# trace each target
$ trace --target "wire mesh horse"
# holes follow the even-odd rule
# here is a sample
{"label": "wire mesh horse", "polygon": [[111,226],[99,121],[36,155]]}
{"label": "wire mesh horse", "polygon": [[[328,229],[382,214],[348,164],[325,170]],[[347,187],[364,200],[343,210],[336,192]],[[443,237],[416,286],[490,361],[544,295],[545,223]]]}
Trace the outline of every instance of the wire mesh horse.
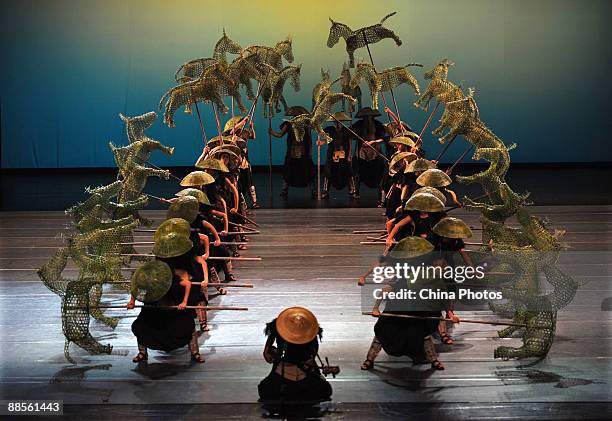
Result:
{"label": "wire mesh horse", "polygon": [[354,53],[358,48],[362,48],[369,44],[373,44],[387,38],[393,39],[398,47],[402,44],[401,39],[391,30],[382,26],[386,19],[396,14],[396,11],[385,16],[378,24],[360,28],[354,31],[347,25],[328,18],[332,24],[327,41],[327,46],[331,48],[338,42],[340,37],[344,37],[346,44],[346,48],[349,58],[349,67],[353,68],[355,66],[354,59]]}
{"label": "wire mesh horse", "polygon": [[406,68],[410,66],[418,66],[422,67],[422,65],[416,63],[412,63],[405,66],[400,66],[386,69],[378,73],[374,67],[368,63],[359,63],[349,85],[353,88],[357,87],[364,78],[368,85],[371,95],[373,108],[378,108],[378,97],[379,93],[389,91],[394,88],[403,84],[409,84],[418,96],[421,93],[416,78]]}

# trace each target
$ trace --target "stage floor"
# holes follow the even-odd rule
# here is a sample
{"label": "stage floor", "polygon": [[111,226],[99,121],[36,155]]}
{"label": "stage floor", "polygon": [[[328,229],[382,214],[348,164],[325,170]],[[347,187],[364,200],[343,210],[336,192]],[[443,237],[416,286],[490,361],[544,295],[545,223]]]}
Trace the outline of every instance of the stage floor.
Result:
{"label": "stage floor", "polygon": [[[210,317],[211,332],[201,337],[201,351],[207,362],[202,365],[191,365],[187,349],[169,354],[151,352],[147,366],[131,363],[137,345],[129,327],[137,311],[115,310],[107,313],[123,317],[114,331],[93,321],[90,328],[96,338],[115,347],[111,355],[90,356],[72,344],[71,351],[79,363],[75,367],[64,360],[60,315],[60,299],[41,284],[35,272],[63,242],[58,236],[70,222],[63,212],[5,212],[0,214],[1,384],[2,399],[63,399],[67,413],[82,419],[90,411],[90,419],[140,417],[176,419],[260,418],[263,411],[257,403],[257,384],[271,370],[262,357],[264,324],[274,318],[282,308],[298,304],[312,309],[325,329],[320,353],[343,370],[336,379],[330,379],[334,393],[328,416],[355,419],[459,419],[463,418],[496,419],[523,417],[534,419],[609,419],[611,415],[612,343],[612,281],[612,206],[551,206],[530,208],[535,215],[548,217],[553,227],[567,229],[564,240],[576,252],[583,252],[581,260],[561,257],[561,269],[583,283],[572,303],[559,313],[556,340],[547,359],[528,369],[517,369],[518,363],[492,359],[495,346],[520,344],[519,339],[496,339],[495,326],[461,324],[454,330],[455,346],[437,346],[447,370],[432,372],[427,365],[414,366],[405,358],[394,358],[381,353],[374,370],[367,372],[359,370],[372,338],[375,319],[360,314],[360,289],[355,282],[381,250],[378,246],[360,246],[366,235],[354,235],[351,231],[380,228],[384,222],[380,209],[261,209],[251,213],[260,225],[261,235],[252,235],[249,249],[242,256],[262,256],[263,262],[243,262],[236,268],[240,281],[255,284],[253,289],[231,289],[227,296],[215,298],[211,303],[249,307],[249,312],[218,312]],[[126,304],[128,296],[115,290],[104,294],[108,303]],[[455,214],[476,226],[479,214],[460,210]],[[459,316],[495,319],[491,312],[463,313]],[[146,211],[145,216],[162,220],[162,211]],[[141,232],[135,241],[150,241],[150,236]],[[72,265],[64,276],[77,276]]]}

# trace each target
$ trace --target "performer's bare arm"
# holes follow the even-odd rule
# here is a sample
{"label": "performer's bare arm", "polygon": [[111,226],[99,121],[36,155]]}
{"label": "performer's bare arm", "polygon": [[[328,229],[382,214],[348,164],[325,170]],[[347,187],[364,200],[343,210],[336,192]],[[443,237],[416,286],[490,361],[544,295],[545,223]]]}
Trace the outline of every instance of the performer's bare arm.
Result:
{"label": "performer's bare arm", "polygon": [[223,209],[222,215],[224,223],[224,229],[222,233],[219,235],[225,236],[228,231],[229,233],[229,221],[227,213],[227,204],[225,200],[221,197],[218,199],[220,199],[222,203]]}
{"label": "performer's bare arm", "polygon": [[281,128],[280,132],[277,132],[270,128],[269,131],[270,134],[275,137],[278,138],[282,137],[287,133],[287,129],[288,125],[283,125]]}
{"label": "performer's bare arm", "polygon": [[182,302],[176,307],[180,310],[184,310],[187,305],[191,287],[191,282],[189,278],[189,274],[185,271],[180,269],[175,271],[176,275],[180,277],[180,285],[184,287],[184,296]]}
{"label": "performer's bare arm", "polygon": [[231,213],[236,213],[238,209],[239,197],[239,193],[237,187],[227,178],[225,178],[225,183],[230,189],[232,191],[235,205],[230,210]]}
{"label": "performer's bare arm", "polygon": [[207,287],[208,285],[208,268],[206,260],[208,256],[204,255],[205,256],[196,256],[195,259],[196,262],[201,265],[203,271],[204,277],[204,281],[203,279],[201,287]]}
{"label": "performer's bare arm", "polygon": [[[203,220],[202,222],[202,226],[207,229],[212,233],[215,238],[213,245],[218,246],[220,245],[221,241],[221,240],[218,233],[216,229],[210,222]],[[218,212],[221,216],[222,216],[222,212]],[[218,211],[212,211],[213,213]]]}
{"label": "performer's bare arm", "polygon": [[453,190],[446,188],[445,187],[445,191],[449,193],[454,204],[458,207],[462,207],[462,205],[459,201],[456,194]]}
{"label": "performer's bare arm", "polygon": [[406,200],[409,196],[409,191],[410,189],[408,185],[403,185],[402,188],[401,195],[401,199],[402,201]]}
{"label": "performer's bare arm", "polygon": [[[379,317],[381,313],[380,308],[380,304],[385,300],[381,298],[376,300],[374,306],[372,310],[372,316],[375,317]],[[392,287],[388,285],[382,288],[383,293],[384,292],[388,292],[392,291]]]}
{"label": "performer's bare arm", "polygon": [[396,224],[395,225],[389,233],[387,237],[386,244],[388,248],[394,245],[394,238],[398,231],[404,226],[412,222],[412,218],[410,216],[406,216],[406,217]]}
{"label": "performer's bare arm", "polygon": [[131,294],[130,300],[127,305],[127,309],[133,309],[135,306],[135,297],[132,295]]}

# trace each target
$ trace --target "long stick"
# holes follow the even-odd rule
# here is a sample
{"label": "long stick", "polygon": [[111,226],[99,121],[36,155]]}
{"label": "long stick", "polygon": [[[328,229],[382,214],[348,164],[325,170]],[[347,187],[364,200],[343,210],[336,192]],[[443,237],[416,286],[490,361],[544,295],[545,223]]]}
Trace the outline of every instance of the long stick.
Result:
{"label": "long stick", "polygon": [[[366,46],[370,60],[370,61],[376,73],[376,67],[371,53],[365,31],[362,32],[363,36],[364,42]],[[389,108],[385,97],[384,92],[381,91],[381,95],[386,108],[388,109]],[[396,112],[397,116],[401,123],[401,117],[398,109],[396,105]],[[391,117],[389,113],[387,113],[388,121],[390,123],[392,122]],[[393,96],[393,92],[391,87],[390,86],[390,90]]]}
{"label": "long stick", "polygon": [[[226,283],[216,282],[218,283],[209,282],[207,285],[211,287],[222,287],[245,288],[254,288],[253,284],[244,284]],[[130,281],[124,281],[122,282],[110,282],[106,284],[129,284],[132,282]],[[191,282],[191,285],[200,285],[204,284],[204,282]],[[130,270],[133,268],[129,268]]]}
{"label": "long stick", "polygon": [[425,125],[423,127],[415,144],[418,147],[422,142],[422,137],[426,129],[430,123],[438,108],[440,104],[439,100],[436,104],[436,105],[430,115],[426,121]]}
{"label": "long stick", "polygon": [[[472,199],[470,200],[475,201],[485,198],[490,196],[489,195],[498,191],[499,189],[499,188],[490,193],[486,193],[482,195]],[[456,209],[460,207],[458,206],[454,206],[444,211],[447,212],[448,212]],[[475,228],[473,229],[477,229],[479,228]]]}
{"label": "long stick", "polygon": [[[150,161],[140,159],[141,163],[147,164],[155,169],[159,170],[163,170],[164,169],[160,167],[150,162]],[[169,172],[169,176],[175,179],[180,182],[182,179],[176,176]],[[138,159],[137,155],[136,157],[135,155],[134,159]]]}
{"label": "long stick", "polygon": [[[250,231],[258,231],[255,229],[250,227],[237,223],[229,221],[228,220],[228,224]],[[245,234],[248,233],[247,231]]]}
{"label": "long stick", "polygon": [[368,143],[359,135],[349,127],[341,121],[331,114],[330,115],[330,116],[334,121],[339,123],[345,128],[354,136],[359,140],[363,143],[362,144],[367,146],[374,150],[377,154],[388,162],[390,160],[373,146]]}
{"label": "long stick", "polygon": [[451,140],[447,142],[445,146],[442,150],[438,155],[435,160],[436,162],[440,162],[439,161],[444,154],[446,152],[457,137],[457,135],[455,135]]}
{"label": "long stick", "polygon": [[[223,311],[227,310],[240,311],[248,311],[247,307],[216,306],[186,306],[185,309],[198,309],[210,311]],[[98,306],[91,306],[87,307],[71,306],[65,308],[70,309],[90,309],[94,308],[105,309],[110,309],[114,308],[127,310],[126,305],[100,305]],[[179,306],[160,306],[148,305],[135,305],[134,308],[146,308],[169,309],[175,309]]]}
{"label": "long stick", "polygon": [[237,212],[234,214],[244,219],[244,221],[253,225],[257,227],[259,227],[259,224],[254,221],[246,216]]}
{"label": "long stick", "polygon": [[[119,244],[121,245],[152,245],[155,243],[152,241],[142,241],[140,242],[123,242]],[[220,245],[227,245],[231,246],[238,245],[248,245],[248,242],[220,242]]]}
{"label": "long stick", "polygon": [[222,139],[222,133],[221,128],[220,117],[216,105],[215,107],[215,103],[211,101],[211,103],[217,126],[218,130],[219,139]]}
{"label": "long stick", "polygon": [[386,230],[384,229],[380,229],[376,230],[355,230],[351,233],[354,234],[370,234],[386,232]]}
{"label": "long stick", "polygon": [[270,115],[268,118],[268,159],[269,181],[270,203],[270,207],[273,207],[273,196],[274,198],[273,192],[272,169],[272,132],[271,134],[272,128],[272,118]]}
{"label": "long stick", "polygon": [[[196,112],[199,122],[200,127],[204,142],[205,146],[208,142],[208,141],[204,128],[199,108],[197,101],[194,102]],[[191,92],[193,98],[193,88],[191,85]]]}
{"label": "long stick", "polygon": [[[263,259],[260,257],[235,257],[213,256],[209,256],[207,260],[216,260],[247,261],[260,261]],[[157,257],[153,254],[137,253],[121,253],[120,256],[133,257]]]}
{"label": "long stick", "polygon": [[[440,317],[422,316],[416,316],[410,315],[398,314],[384,313],[384,312],[379,315],[381,316],[414,319],[431,320],[435,320],[446,321],[456,323],[451,319],[444,318]],[[471,320],[461,319],[460,323],[486,324],[489,325],[513,326],[520,327],[526,327],[526,324],[520,324],[508,322],[500,322],[498,321],[494,322],[482,320]],[[372,315],[372,312],[362,312],[363,315]]]}
{"label": "long stick", "polygon": [[320,201],[322,200],[321,191],[321,143],[320,145],[319,140],[317,137],[317,200]]}
{"label": "long stick", "polygon": [[451,174],[453,170],[456,166],[474,147],[473,145],[470,145],[463,153],[453,164],[451,167],[446,170],[446,172],[449,176]]}

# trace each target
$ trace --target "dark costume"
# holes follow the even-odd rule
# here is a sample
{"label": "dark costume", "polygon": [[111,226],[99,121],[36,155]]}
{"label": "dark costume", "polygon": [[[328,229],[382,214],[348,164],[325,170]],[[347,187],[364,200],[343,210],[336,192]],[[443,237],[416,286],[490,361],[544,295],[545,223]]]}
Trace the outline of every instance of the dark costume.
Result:
{"label": "dark costume", "polygon": [[325,128],[325,132],[334,140],[328,144],[326,162],[324,169],[325,177],[323,187],[324,194],[328,193],[330,184],[336,189],[341,190],[348,185],[350,185],[350,192],[354,191],[351,163],[348,158],[352,152],[351,147],[352,136],[348,130],[344,127],[339,130],[333,125]]}
{"label": "dark costume", "polygon": [[394,223],[398,223],[407,216],[411,216],[412,222],[399,229],[395,237],[397,241],[408,236],[418,236],[424,238],[433,244],[438,240],[438,236],[432,231],[434,226],[443,218],[446,216],[446,212],[429,212],[427,217],[422,217],[420,211],[412,210],[404,210],[396,217]]}
{"label": "dark costume", "polygon": [[[322,401],[331,399],[332,390],[330,385],[322,375],[315,361],[319,346],[317,336],[311,342],[301,345],[291,344],[282,339],[276,330],[276,319],[267,324],[265,332],[272,344],[276,343],[277,351],[272,364],[272,369],[269,375],[259,383],[258,388],[260,400],[307,401]],[[283,364],[296,366],[305,375],[303,379],[296,381],[283,377]],[[319,338],[323,331],[319,330]]]}
{"label": "dark costume", "polygon": [[296,138],[291,124],[288,120],[281,124],[280,128],[286,130],[287,140],[287,148],[284,165],[283,178],[285,183],[284,190],[288,187],[306,187],[311,183],[315,175],[315,168],[312,159],[312,145],[311,132],[310,128],[306,128],[303,139],[299,141]]}
{"label": "dark costume", "polygon": [[[356,190],[359,191],[359,187],[362,182],[371,188],[379,188],[381,195],[379,198],[379,206],[384,200],[384,190],[381,189],[381,183],[384,176],[387,171],[387,163],[385,159],[377,153],[370,147],[365,145],[359,140],[357,140],[356,151],[353,161],[353,173],[355,177]],[[377,120],[374,120],[374,126],[367,131],[365,120],[359,120],[352,126],[352,130],[356,132],[360,137],[367,141],[386,138],[387,134],[383,124]],[[382,149],[380,144],[373,145],[373,147],[380,153]]]}
{"label": "dark costume", "polygon": [[[195,314],[193,310],[184,310],[148,307],[144,307],[132,325],[132,332],[137,338],[139,346],[168,352],[187,345],[191,342],[195,326],[194,319]],[[191,251],[181,256],[166,259],[158,258],[168,264],[172,270],[173,274],[172,286],[163,298],[151,305],[164,306],[175,306],[183,302],[184,292],[184,287],[180,285],[180,278],[174,274],[174,270],[181,269],[191,272]]]}

